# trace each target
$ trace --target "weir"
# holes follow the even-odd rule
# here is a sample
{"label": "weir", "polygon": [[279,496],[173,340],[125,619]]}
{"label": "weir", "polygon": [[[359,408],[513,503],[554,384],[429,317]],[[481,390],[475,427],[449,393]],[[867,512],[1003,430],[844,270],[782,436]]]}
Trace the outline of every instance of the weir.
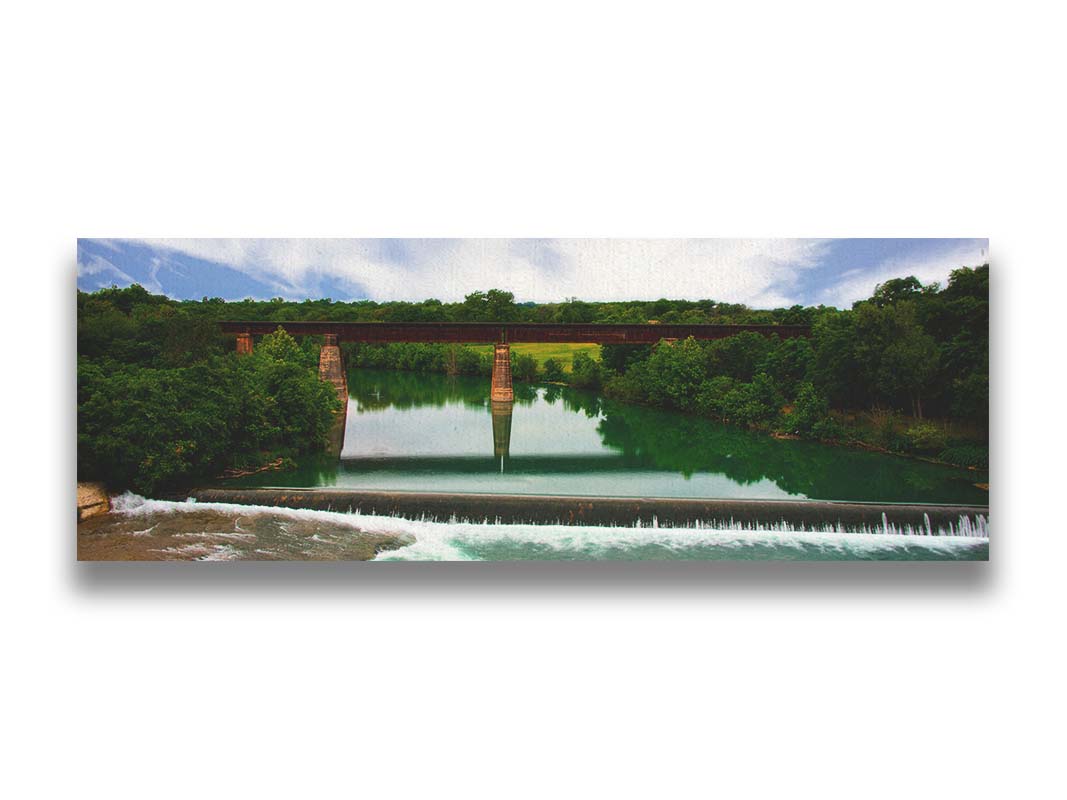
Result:
{"label": "weir", "polygon": [[909,530],[918,534],[936,534],[939,529],[962,535],[987,536],[988,506],[920,505],[810,501],[719,499],[599,497],[540,495],[468,494],[371,491],[334,489],[202,488],[191,493],[196,501],[324,510],[419,519],[485,521],[512,524],[642,525],[672,527],[716,523],[749,526],[785,525],[794,529],[824,529]]}

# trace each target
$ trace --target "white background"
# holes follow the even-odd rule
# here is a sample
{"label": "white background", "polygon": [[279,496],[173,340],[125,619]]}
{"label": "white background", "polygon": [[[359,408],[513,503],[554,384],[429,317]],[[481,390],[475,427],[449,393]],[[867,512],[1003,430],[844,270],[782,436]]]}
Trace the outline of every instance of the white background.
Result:
{"label": "white background", "polygon": [[[1063,796],[1063,509],[1064,131],[1062,20],[1040,3],[735,3],[723,8],[614,3],[287,4],[40,3],[5,8],[0,33],[6,446],[4,456],[2,780],[8,797],[984,797]],[[76,236],[990,236],[994,279],[993,562],[987,565],[280,565],[189,565],[120,569],[74,564],[74,281]]]}

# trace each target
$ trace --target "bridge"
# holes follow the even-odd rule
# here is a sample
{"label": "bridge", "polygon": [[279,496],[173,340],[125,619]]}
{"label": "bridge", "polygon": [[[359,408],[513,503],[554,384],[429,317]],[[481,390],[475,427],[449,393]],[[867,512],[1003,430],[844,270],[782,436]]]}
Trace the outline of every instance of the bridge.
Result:
{"label": "bridge", "polygon": [[810,336],[810,327],[802,325],[640,324],[526,323],[463,323],[431,322],[411,323],[310,321],[304,322],[264,321],[224,321],[219,324],[223,333],[247,337],[272,333],[279,325],[292,335],[334,335],[339,342],[381,343],[405,342],[487,344],[542,343],[647,344],[654,344],[663,339],[674,340],[692,337],[701,340],[726,338],[746,331],[786,338]]}
{"label": "bridge", "polygon": [[436,343],[493,344],[494,350],[490,397],[493,412],[495,449],[498,454],[507,452],[511,420],[510,407],[514,399],[511,371],[510,346],[515,343],[581,343],[631,345],[653,344],[691,338],[702,340],[724,339],[746,331],[769,337],[794,338],[810,336],[810,327],[802,325],[633,324],[438,322],[382,323],[376,322],[272,321],[224,321],[219,323],[222,333],[235,335],[238,355],[253,352],[253,336],[273,333],[280,326],[293,336],[323,335],[324,342],[320,352],[319,378],[333,386],[342,403],[342,410],[336,419],[330,435],[330,449],[340,456],[347,413],[347,377],[340,348],[341,342],[378,343],[413,342]]}
{"label": "bridge", "polygon": [[223,333],[237,335],[237,353],[251,353],[253,348],[253,336],[272,333],[280,326],[292,335],[320,335],[325,337],[320,364],[320,377],[333,383],[341,391],[339,380],[344,380],[339,344],[343,342],[378,343],[405,342],[482,344],[495,344],[490,400],[509,403],[514,399],[511,376],[510,345],[518,343],[582,343],[628,345],[653,344],[691,338],[702,340],[722,339],[744,332],[783,338],[810,337],[810,326],[796,325],[657,324],[517,323],[465,322],[407,322],[403,323],[306,321],[294,322],[272,321],[226,321],[219,323]]}

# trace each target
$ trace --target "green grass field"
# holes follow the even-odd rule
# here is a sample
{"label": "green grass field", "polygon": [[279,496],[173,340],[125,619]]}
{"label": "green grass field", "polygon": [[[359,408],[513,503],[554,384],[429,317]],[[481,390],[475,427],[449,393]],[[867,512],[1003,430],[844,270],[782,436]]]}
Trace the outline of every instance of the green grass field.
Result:
{"label": "green grass field", "polygon": [[[594,344],[544,343],[512,344],[512,355],[525,354],[531,355],[537,360],[539,368],[547,359],[552,358],[562,365],[565,371],[570,372],[574,353],[579,352],[584,352],[595,360],[600,360],[600,345]],[[491,346],[485,346],[485,352],[491,352]]]}

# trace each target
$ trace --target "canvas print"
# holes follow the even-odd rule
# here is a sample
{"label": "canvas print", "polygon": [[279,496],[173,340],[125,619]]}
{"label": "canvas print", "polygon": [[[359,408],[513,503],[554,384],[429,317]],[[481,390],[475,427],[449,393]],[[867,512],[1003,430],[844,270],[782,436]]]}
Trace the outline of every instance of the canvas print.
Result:
{"label": "canvas print", "polygon": [[87,239],[77,241],[77,552],[79,560],[358,560],[391,561],[633,560],[987,560],[989,556],[989,255],[987,239]]}

